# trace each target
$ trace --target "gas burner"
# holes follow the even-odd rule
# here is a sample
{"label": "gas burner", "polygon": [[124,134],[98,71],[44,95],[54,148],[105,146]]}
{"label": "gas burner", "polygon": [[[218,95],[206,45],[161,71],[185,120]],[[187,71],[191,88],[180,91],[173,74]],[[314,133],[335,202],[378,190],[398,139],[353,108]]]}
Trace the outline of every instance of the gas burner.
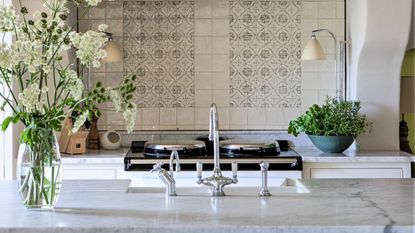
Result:
{"label": "gas burner", "polygon": [[240,158],[271,157],[277,157],[280,153],[280,149],[278,141],[268,141],[260,140],[262,141],[248,140],[225,140],[220,142],[220,152],[221,156],[229,157],[234,158]]}
{"label": "gas burner", "polygon": [[143,153],[145,157],[162,158],[166,158],[170,157],[172,151],[177,151],[181,158],[189,157],[202,156],[206,156],[206,146],[204,142],[195,140],[161,140],[157,141],[147,141],[144,146],[144,153]]}

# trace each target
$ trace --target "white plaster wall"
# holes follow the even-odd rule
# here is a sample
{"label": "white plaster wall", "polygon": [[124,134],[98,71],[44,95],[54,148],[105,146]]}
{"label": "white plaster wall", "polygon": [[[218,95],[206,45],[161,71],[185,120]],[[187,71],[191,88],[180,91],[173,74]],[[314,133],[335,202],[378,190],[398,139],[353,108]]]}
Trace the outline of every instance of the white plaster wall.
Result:
{"label": "white plaster wall", "polygon": [[349,95],[350,99],[358,100],[362,102],[362,113],[366,114],[373,123],[373,128],[372,132],[361,136],[357,139],[361,149],[374,150],[399,150],[399,109],[400,87],[400,75],[403,56],[409,39],[411,20],[412,4],[412,0],[399,0],[395,1],[385,0],[348,0],[349,24],[349,36],[352,42],[349,48],[349,78],[350,82]]}
{"label": "white plaster wall", "polygon": [[412,19],[411,34],[410,39],[408,43],[408,49],[407,47],[408,51],[410,49],[415,48],[415,0],[412,0]]}

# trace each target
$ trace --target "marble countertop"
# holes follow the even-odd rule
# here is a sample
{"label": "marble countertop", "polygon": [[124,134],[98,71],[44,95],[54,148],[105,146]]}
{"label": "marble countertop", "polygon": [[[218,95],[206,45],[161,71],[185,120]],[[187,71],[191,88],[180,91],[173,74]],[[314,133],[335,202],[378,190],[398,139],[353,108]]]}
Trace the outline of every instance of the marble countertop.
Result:
{"label": "marble countertop", "polygon": [[293,150],[299,154],[303,158],[303,162],[323,162],[330,163],[353,162],[374,162],[378,163],[387,162],[387,163],[394,162],[415,162],[415,156],[405,152],[401,151],[358,151],[351,149],[347,150],[342,153],[325,153],[321,151],[315,147],[309,146],[311,147],[294,147]]}
{"label": "marble countertop", "polygon": [[[314,147],[295,147],[292,149],[303,158],[303,162],[324,162],[328,163],[331,162],[335,163],[344,162],[375,162],[380,163],[384,162],[388,163],[393,162],[415,162],[415,156],[401,151],[364,151],[346,150],[343,154],[324,153]],[[62,154],[62,163],[67,164],[124,164],[124,157],[129,149],[127,148],[122,148],[118,150],[102,150],[90,151],[86,154],[80,155],[72,155]]]}
{"label": "marble countertop", "polygon": [[55,232],[64,233],[105,233],[109,232],[126,233],[178,232],[182,233],[193,232],[262,233],[275,232],[296,233],[302,232],[371,233],[391,232],[400,233],[415,233],[415,179],[378,179],[376,180],[299,180],[311,193],[297,194],[279,194],[265,198],[257,197],[229,196],[217,198],[198,196],[180,196],[167,198],[162,195],[129,193],[125,192],[129,184],[128,180],[88,181],[63,181],[61,195],[55,210],[51,212],[26,210],[20,203],[16,183],[9,181],[0,181],[0,233],[51,233]]}

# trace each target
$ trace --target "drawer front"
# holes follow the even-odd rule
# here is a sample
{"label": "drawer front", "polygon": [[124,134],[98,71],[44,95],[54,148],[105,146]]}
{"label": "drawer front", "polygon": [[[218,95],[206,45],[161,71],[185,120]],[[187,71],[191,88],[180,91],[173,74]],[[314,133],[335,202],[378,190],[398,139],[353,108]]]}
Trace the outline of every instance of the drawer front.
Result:
{"label": "drawer front", "polygon": [[78,180],[91,179],[117,179],[117,169],[113,169],[107,168],[109,169],[62,169],[62,179],[74,179]]}
{"label": "drawer front", "polygon": [[403,170],[399,168],[310,168],[310,178],[368,178],[403,178]]}

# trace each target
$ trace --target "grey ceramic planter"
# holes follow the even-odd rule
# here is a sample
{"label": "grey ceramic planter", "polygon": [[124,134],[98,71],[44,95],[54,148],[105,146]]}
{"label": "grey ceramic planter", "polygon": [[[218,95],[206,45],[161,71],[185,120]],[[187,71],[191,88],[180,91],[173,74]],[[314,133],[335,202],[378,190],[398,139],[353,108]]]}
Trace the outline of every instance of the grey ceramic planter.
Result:
{"label": "grey ceramic planter", "polygon": [[355,139],[351,136],[324,136],[308,135],[308,136],[314,145],[319,149],[324,152],[329,153],[341,153],[351,146],[354,140]]}

